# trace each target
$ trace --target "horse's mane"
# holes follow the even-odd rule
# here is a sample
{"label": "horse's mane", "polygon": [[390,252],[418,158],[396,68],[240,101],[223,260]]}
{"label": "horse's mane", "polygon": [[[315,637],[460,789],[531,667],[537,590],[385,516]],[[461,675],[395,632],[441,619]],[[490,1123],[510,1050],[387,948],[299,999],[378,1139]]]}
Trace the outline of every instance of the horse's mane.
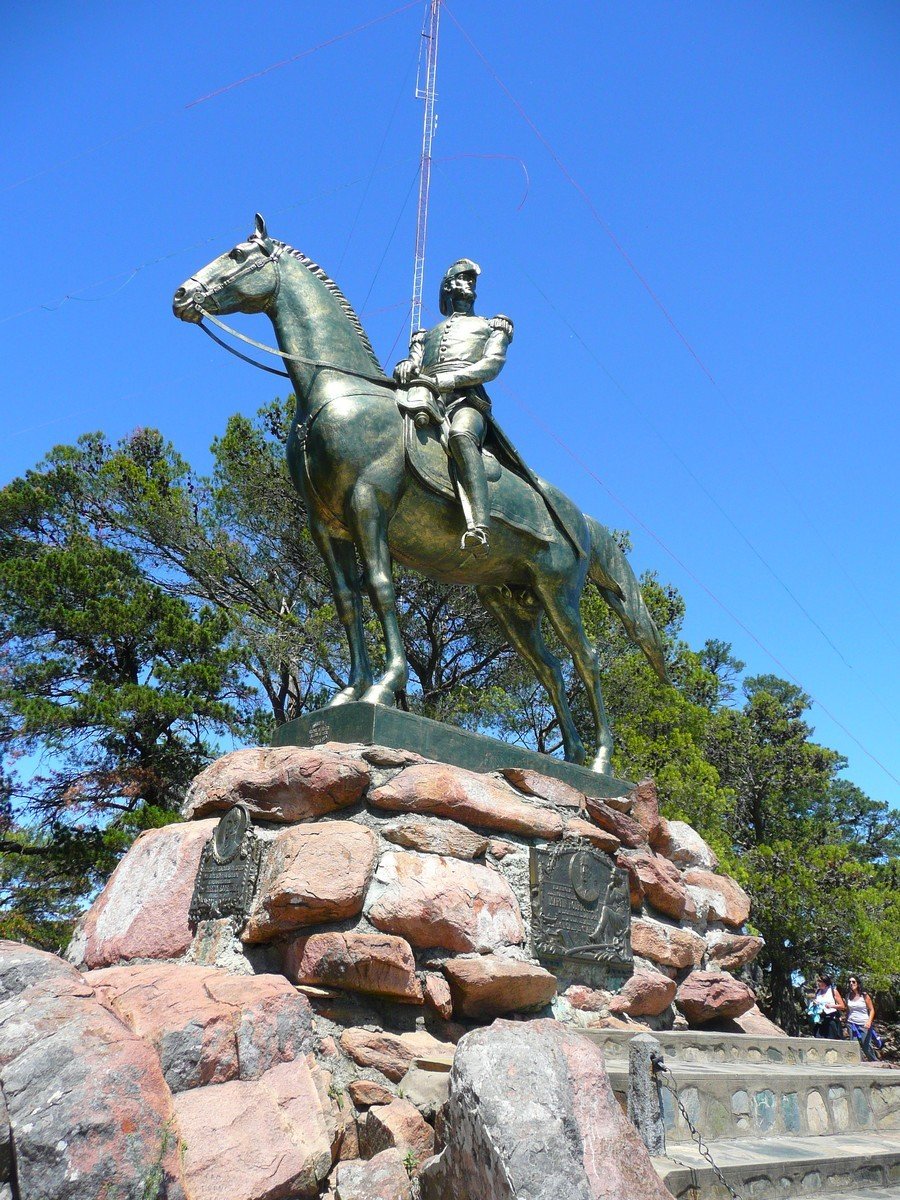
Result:
{"label": "horse's mane", "polygon": [[324,269],[299,250],[283,242],[278,242],[288,254],[299,261],[321,282],[334,297],[359,338],[372,363],[383,374],[383,368],[377,357],[375,352],[358,316],[340,288]]}

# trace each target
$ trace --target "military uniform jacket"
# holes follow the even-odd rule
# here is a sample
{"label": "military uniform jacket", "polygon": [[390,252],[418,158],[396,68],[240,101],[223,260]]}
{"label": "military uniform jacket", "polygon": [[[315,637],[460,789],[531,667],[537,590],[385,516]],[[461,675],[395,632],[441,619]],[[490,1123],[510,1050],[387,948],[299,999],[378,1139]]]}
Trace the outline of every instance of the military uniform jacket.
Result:
{"label": "military uniform jacket", "polygon": [[[459,404],[473,404],[486,416],[488,425],[487,442],[500,461],[523,478],[542,496],[553,519],[568,539],[579,556],[584,553],[577,536],[570,531],[541,482],[530,470],[490,413],[491,403],[483,385],[496,377],[506,361],[506,350],[513,337],[513,322],[502,314],[489,319],[473,315],[455,313],[428,331],[418,330],[412,337],[408,357],[419,370],[426,372],[435,379],[446,412],[450,415]],[[409,392],[398,392],[398,406],[412,417],[425,410],[439,424],[443,414],[438,412],[430,391],[416,386],[413,379]]]}
{"label": "military uniform jacket", "polygon": [[461,313],[454,313],[429,331],[420,330],[413,335],[410,345],[409,357],[416,367],[434,377],[448,409],[460,402],[470,403],[486,413],[491,406],[483,385],[497,376],[505,363],[507,348],[512,339],[513,325],[509,318],[499,315],[490,319]]}

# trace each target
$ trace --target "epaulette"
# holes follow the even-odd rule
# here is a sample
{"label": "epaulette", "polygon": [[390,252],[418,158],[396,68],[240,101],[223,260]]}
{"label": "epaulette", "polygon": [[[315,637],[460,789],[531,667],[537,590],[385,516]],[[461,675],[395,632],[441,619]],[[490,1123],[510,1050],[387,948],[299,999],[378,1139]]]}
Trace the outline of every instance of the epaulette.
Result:
{"label": "epaulette", "polygon": [[410,347],[424,343],[427,336],[427,330],[421,329],[413,333],[410,340]]}
{"label": "epaulette", "polygon": [[512,320],[506,316],[501,314],[495,316],[488,321],[489,326],[494,330],[499,330],[505,333],[510,342],[512,341],[514,328]]}

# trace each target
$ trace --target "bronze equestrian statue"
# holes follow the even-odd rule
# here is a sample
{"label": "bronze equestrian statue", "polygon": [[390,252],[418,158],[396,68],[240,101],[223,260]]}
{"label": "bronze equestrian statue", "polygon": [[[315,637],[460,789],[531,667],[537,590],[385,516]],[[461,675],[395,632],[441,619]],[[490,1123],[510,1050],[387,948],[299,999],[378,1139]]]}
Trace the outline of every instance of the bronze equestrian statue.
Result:
{"label": "bronze equestrian statue", "polygon": [[[305,499],[311,534],[329,569],[337,612],[348,636],[350,679],[330,703],[357,701],[391,705],[407,686],[408,666],[397,619],[391,557],[442,583],[471,585],[547,690],[558,718],[567,761],[585,763],[585,748],[571,717],[559,661],[545,644],[540,627],[545,614],[571,655],[588,697],[596,726],[597,752],[590,765],[598,772],[608,772],[612,745],[596,656],[586,637],[578,606],[589,577],[662,679],[667,678],[663,646],[631,568],[609,531],[581,511],[564,493],[527,472],[513,469],[501,435],[492,454],[480,425],[467,415],[452,438],[457,413],[485,414],[484,404],[470,401],[488,375],[470,383],[462,362],[442,376],[440,364],[430,362],[426,333],[419,367],[415,350],[397,374],[414,388],[398,405],[398,384],[385,375],[355,312],[333,280],[304,254],[270,237],[259,215],[253,235],[190,277],[174,294],[173,309],[178,318],[195,323],[239,312],[268,314],[296,396],[296,411],[286,451],[291,477]],[[374,680],[365,645],[357,554],[368,594],[382,627],[386,651],[386,671]],[[405,415],[401,408],[423,409],[415,387],[429,387],[440,426]],[[504,353],[513,329],[491,330]],[[478,454],[488,487],[484,490],[469,445]],[[465,498],[466,520],[460,510],[457,485]],[[425,380],[414,377],[424,367]]]}

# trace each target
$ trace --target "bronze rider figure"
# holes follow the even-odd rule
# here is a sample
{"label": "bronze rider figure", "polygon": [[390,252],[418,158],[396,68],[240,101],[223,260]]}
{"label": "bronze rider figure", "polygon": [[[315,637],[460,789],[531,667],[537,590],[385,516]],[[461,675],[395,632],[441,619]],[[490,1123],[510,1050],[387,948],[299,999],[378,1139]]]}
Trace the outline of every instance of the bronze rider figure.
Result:
{"label": "bronze rider figure", "polygon": [[498,375],[506,360],[506,352],[514,334],[512,320],[500,314],[488,320],[475,314],[476,280],[482,269],[470,259],[459,259],[448,268],[440,284],[439,309],[445,319],[429,331],[420,330],[412,335],[408,357],[396,365],[394,376],[400,384],[413,384],[400,405],[419,421],[432,420],[444,429],[446,448],[456,472],[466,526],[460,548],[484,554],[489,550],[488,524],[490,515],[488,485],[481,451],[490,425],[491,402],[483,386]]}

